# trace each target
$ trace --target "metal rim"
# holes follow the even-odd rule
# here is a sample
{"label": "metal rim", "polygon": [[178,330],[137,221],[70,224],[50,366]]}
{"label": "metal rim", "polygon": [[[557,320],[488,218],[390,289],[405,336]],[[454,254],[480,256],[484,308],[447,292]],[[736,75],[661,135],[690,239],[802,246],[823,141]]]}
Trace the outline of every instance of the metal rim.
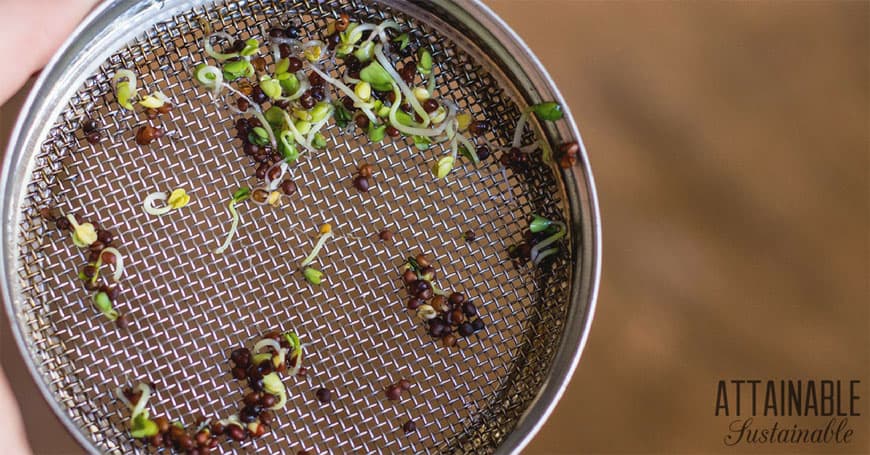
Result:
{"label": "metal rim", "polygon": [[[577,366],[589,334],[596,304],[601,267],[601,225],[596,190],[586,150],[569,108],[555,84],[540,62],[517,34],[490,9],[478,0],[435,0],[431,4],[479,26],[475,31],[485,34],[502,51],[495,56],[510,68],[522,69],[525,73],[511,75],[520,79],[519,85],[530,84],[534,89],[546,88],[546,96],[561,103],[565,112],[565,121],[559,124],[563,136],[576,138],[581,148],[579,166],[563,173],[570,209],[575,258],[571,293],[572,297],[561,341],[553,359],[548,377],[514,428],[498,448],[497,453],[518,453],[528,444],[555,408]],[[39,139],[33,132],[25,130],[25,126],[32,123],[37,114],[61,103],[42,97],[50,86],[62,79],[68,63],[84,38],[95,39],[110,26],[116,14],[133,6],[139,9],[162,7],[162,1],[156,0],[136,4],[132,1],[117,0],[100,5],[79,25],[51,60],[33,87],[22,108],[11,134],[0,176],[0,187],[7,195],[15,192],[17,186],[26,182],[14,181],[13,172],[26,165],[22,150],[37,143]],[[2,235],[0,273],[5,279],[2,288],[5,309],[10,316],[11,330],[31,376],[48,404],[80,445],[92,453],[99,453],[97,447],[68,416],[49,388],[33,359],[13,304],[13,286],[17,285],[16,225],[7,222]],[[18,209],[18,201],[6,198],[2,208],[4,219],[12,219]]]}

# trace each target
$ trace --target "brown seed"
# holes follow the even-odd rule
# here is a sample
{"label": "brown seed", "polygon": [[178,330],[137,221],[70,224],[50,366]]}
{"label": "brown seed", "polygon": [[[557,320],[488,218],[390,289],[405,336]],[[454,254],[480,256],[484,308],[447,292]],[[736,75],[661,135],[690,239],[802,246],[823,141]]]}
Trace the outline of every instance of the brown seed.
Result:
{"label": "brown seed", "polygon": [[243,380],[247,378],[247,373],[245,368],[241,367],[235,367],[232,369],[233,377],[238,380]]}
{"label": "brown seed", "polygon": [[267,425],[271,424],[274,420],[274,415],[271,411],[267,410],[265,410],[260,414],[259,418],[262,423]]}
{"label": "brown seed", "polygon": [[167,433],[170,428],[170,421],[165,417],[161,416],[154,419],[154,423],[157,425],[159,433]]}
{"label": "brown seed", "polygon": [[96,121],[90,118],[85,120],[82,124],[82,129],[84,133],[90,133],[98,130],[98,125]]}
{"label": "brown seed", "polygon": [[140,128],[136,134],[135,139],[137,144],[142,145],[147,145],[164,135],[164,131],[159,127],[153,127],[149,125],[145,125]]}
{"label": "brown seed", "polygon": [[86,141],[91,144],[96,144],[100,142],[102,138],[101,132],[97,131],[93,131],[95,132],[87,133],[85,136]]}
{"label": "brown seed", "polygon": [[157,110],[152,108],[149,108],[145,110],[146,117],[150,120],[153,120],[157,118],[159,114]]}
{"label": "brown seed", "polygon": [[466,298],[465,295],[457,292],[452,292],[449,297],[449,301],[451,305],[456,306],[460,305],[464,302]]}
{"label": "brown seed", "polygon": [[360,128],[364,130],[368,128],[370,122],[369,118],[365,115],[364,114],[360,114],[355,117],[355,122]]}
{"label": "brown seed", "polygon": [[406,379],[403,379],[399,381],[398,385],[399,385],[401,389],[406,391],[410,390],[411,384],[411,382]]}
{"label": "brown seed", "polygon": [[116,256],[113,254],[109,252],[103,252],[101,255],[101,260],[103,264],[114,265],[116,262]]}
{"label": "brown seed", "polygon": [[560,150],[563,155],[576,158],[576,157],[580,150],[579,143],[575,141],[571,142],[564,143],[560,146]]}
{"label": "brown seed", "polygon": [[227,435],[232,439],[236,441],[242,441],[246,439],[247,435],[244,429],[243,429],[237,425],[230,425],[226,431]]}
{"label": "brown seed", "polygon": [[185,431],[184,429],[174,425],[171,425],[169,431],[170,438],[175,441],[179,439],[183,436],[185,436]]}
{"label": "brown seed", "polygon": [[259,399],[259,404],[264,407],[271,407],[275,405],[277,401],[277,399],[274,395],[266,393]]}
{"label": "brown seed", "polygon": [[442,295],[437,295],[433,297],[433,298],[430,304],[437,311],[449,311],[449,306],[446,299]]}
{"label": "brown seed", "polygon": [[417,280],[418,278],[416,274],[412,270],[408,269],[404,273],[402,277],[403,281],[407,285]]}
{"label": "brown seed", "polygon": [[402,390],[400,386],[396,384],[392,384],[385,389],[385,395],[389,400],[394,401],[399,400],[402,394]]}
{"label": "brown seed", "polygon": [[168,103],[164,103],[164,104],[157,108],[158,113],[161,114],[166,114],[172,111],[172,105]]}
{"label": "brown seed", "polygon": [[256,57],[251,60],[251,63],[254,68],[257,72],[261,72],[265,71],[266,65],[266,60],[262,57]]}
{"label": "brown seed", "polygon": [[330,402],[332,397],[332,392],[328,389],[322,387],[316,390],[316,397],[320,403],[325,404]]}
{"label": "brown seed", "polygon": [[290,57],[288,60],[289,64],[288,69],[290,72],[294,72],[294,73],[302,69],[303,63],[299,58],[295,57]]}
{"label": "brown seed", "polygon": [[450,347],[455,346],[457,342],[457,338],[454,334],[449,334],[442,338],[442,342],[445,347]]}
{"label": "brown seed", "polygon": [[349,25],[350,20],[348,14],[342,13],[339,18],[335,23],[335,31],[341,32],[347,29]]}
{"label": "brown seed", "polygon": [[369,182],[367,178],[361,176],[357,176],[353,181],[353,187],[362,192],[369,192]]}
{"label": "brown seed", "polygon": [[248,99],[242,98],[241,97],[237,99],[236,104],[237,108],[242,111],[247,111],[250,106],[250,103],[246,100]]}
{"label": "brown seed", "polygon": [[438,101],[432,98],[428,98],[423,104],[423,109],[428,113],[432,113],[434,112],[440,107]]}
{"label": "brown seed", "polygon": [[88,247],[90,250],[95,251],[101,251],[106,245],[102,242],[98,240],[89,245]]}
{"label": "brown seed", "polygon": [[111,246],[114,239],[114,234],[110,231],[102,229],[98,231],[98,240],[107,246]]}
{"label": "brown seed", "polygon": [[267,163],[261,163],[257,168],[255,171],[255,177],[259,179],[265,179],[265,178],[270,167]]}
{"label": "brown seed", "polygon": [[489,129],[488,125],[485,121],[481,120],[475,120],[470,123],[468,129],[469,133],[476,136],[484,134]]}
{"label": "brown seed", "polygon": [[196,443],[201,447],[206,447],[208,444],[210,437],[208,430],[201,430],[196,434],[195,439]]}
{"label": "brown seed", "polygon": [[406,305],[407,309],[411,310],[415,310],[421,306],[424,302],[423,300],[416,297],[411,297],[408,301]]}
{"label": "brown seed", "polygon": [[277,179],[280,176],[281,172],[281,168],[280,166],[276,166],[272,165],[267,172],[267,176],[270,181]]}
{"label": "brown seed", "polygon": [[453,324],[460,324],[464,322],[465,320],[465,316],[461,309],[458,308],[453,310],[451,315],[452,319],[451,319]]}
{"label": "brown seed", "polygon": [[116,326],[118,329],[122,329],[122,330],[127,328],[129,324],[128,318],[125,314],[121,313],[115,321]]}
{"label": "brown seed", "polygon": [[297,186],[293,181],[288,179],[283,182],[282,181],[281,187],[282,191],[287,195],[291,195],[295,193],[297,190]]}
{"label": "brown seed", "polygon": [[388,229],[383,229],[379,234],[379,238],[383,241],[388,242],[392,241],[393,235],[392,231]]}
{"label": "brown seed", "polygon": [[370,165],[366,163],[363,163],[363,164],[359,166],[358,174],[363,177],[368,178],[372,176],[373,174],[373,166]]}
{"label": "brown seed", "polygon": [[431,261],[427,255],[422,253],[416,256],[416,260],[419,266],[424,267],[428,267],[432,265]]}
{"label": "brown seed", "polygon": [[243,402],[247,405],[252,405],[257,404],[260,400],[261,398],[258,392],[251,392],[244,396]]}
{"label": "brown seed", "polygon": [[225,427],[219,422],[217,422],[211,425],[211,433],[214,435],[218,436],[223,434],[225,430]]}
{"label": "brown seed", "polygon": [[189,435],[185,434],[181,436],[177,440],[179,448],[186,451],[191,451],[194,447],[194,441]]}
{"label": "brown seed", "polygon": [[164,443],[164,439],[162,434],[157,434],[149,438],[149,444],[153,446],[154,447],[159,447],[163,445]]}
{"label": "brown seed", "polygon": [[388,136],[392,137],[396,137],[400,136],[401,132],[395,127],[392,125],[388,125],[385,130],[385,132]]}
{"label": "brown seed", "polygon": [[402,428],[405,433],[408,434],[413,432],[416,431],[416,426],[413,420],[408,420],[403,424]]}
{"label": "brown seed", "polygon": [[416,73],[416,66],[413,62],[409,62],[404,65],[400,72],[400,76],[405,83],[409,84],[413,84]]}
{"label": "brown seed", "polygon": [[286,43],[283,43],[279,44],[279,50],[280,58],[287,58],[291,55],[292,51],[291,47],[287,44]]}

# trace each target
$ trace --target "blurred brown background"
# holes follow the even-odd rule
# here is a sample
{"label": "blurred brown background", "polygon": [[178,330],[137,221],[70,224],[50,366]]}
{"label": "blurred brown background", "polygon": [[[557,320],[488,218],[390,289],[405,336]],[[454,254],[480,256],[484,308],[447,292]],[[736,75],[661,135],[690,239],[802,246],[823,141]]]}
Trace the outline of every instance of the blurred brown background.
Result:
{"label": "blurred brown background", "polygon": [[[603,219],[604,265],[598,311],[588,346],[565,397],[525,453],[668,453],[817,452],[870,453],[870,237],[870,2],[609,2],[492,0],[487,3],[521,35],[546,66],[564,94],[583,133],[597,181]],[[860,417],[849,419],[855,438],[847,445],[770,445],[726,447],[722,443],[730,418],[713,416],[718,379],[861,379]],[[3,334],[2,364],[20,400],[33,447],[37,453],[71,453],[80,451],[40,399],[7,335]],[[0,110],[0,124],[6,131],[16,112],[15,100]],[[783,423],[815,426],[827,419],[782,419]]]}

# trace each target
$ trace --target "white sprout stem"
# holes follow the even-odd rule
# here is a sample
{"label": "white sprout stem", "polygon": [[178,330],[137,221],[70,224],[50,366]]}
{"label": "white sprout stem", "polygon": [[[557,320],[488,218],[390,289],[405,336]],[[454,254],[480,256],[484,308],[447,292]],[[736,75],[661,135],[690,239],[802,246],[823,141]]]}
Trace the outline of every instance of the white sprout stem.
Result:
{"label": "white sprout stem", "polygon": [[128,400],[123,392],[123,388],[119,386],[119,387],[116,388],[115,392],[117,397],[128,409],[132,411],[134,409],[134,405]]}
{"label": "white sprout stem", "polygon": [[232,216],[232,224],[227,236],[227,237],[222,245],[213,252],[216,254],[221,254],[227,249],[231,242],[233,237],[236,232],[239,222],[239,216],[235,208],[236,201],[234,199],[229,202],[228,209]]}
{"label": "white sprout stem", "polygon": [[278,391],[278,395],[279,399],[277,403],[269,408],[272,410],[277,410],[283,408],[287,401],[287,395],[286,390],[282,388],[282,389]]}
{"label": "white sprout stem", "polygon": [[558,247],[555,247],[541,252],[533,261],[533,265],[538,266],[545,258],[550,256],[558,252]]}
{"label": "white sprout stem", "polygon": [[148,401],[151,395],[151,388],[147,384],[139,383],[133,391],[137,390],[141,391],[141,395],[139,399],[134,407],[131,411],[131,418],[135,418],[144,411]]}
{"label": "white sprout stem", "polygon": [[521,144],[522,139],[522,135],[530,113],[524,111],[521,115],[517,122],[514,134],[512,143],[512,147],[518,148]]}
{"label": "white sprout stem", "polygon": [[397,71],[393,68],[392,64],[384,54],[382,44],[375,45],[374,53],[376,58],[381,65],[390,75],[398,85],[407,99],[409,103],[417,114],[423,119],[422,126],[427,127],[430,123],[430,118],[428,114],[413,94],[412,90],[410,88],[399,75]]}
{"label": "white sprout stem", "polygon": [[301,344],[299,348],[295,353],[295,359],[293,367],[288,372],[288,376],[295,376],[299,372],[301,368],[302,358],[302,349]]}
{"label": "white sprout stem", "polygon": [[102,249],[100,260],[102,259],[102,253],[109,253],[115,256],[116,261],[112,278],[115,282],[119,281],[124,271],[123,256],[116,248],[112,247],[107,247]]}
{"label": "white sprout stem", "polygon": [[68,214],[67,217],[68,220],[72,226],[74,230],[79,228],[78,227],[80,226],[75,217],[73,214]]}
{"label": "white sprout stem", "polygon": [[218,424],[219,423],[224,426],[235,425],[242,428],[245,428],[245,425],[241,422],[236,414],[234,414],[225,419],[219,420]]}
{"label": "white sprout stem", "polygon": [[430,73],[428,79],[427,87],[427,91],[430,95],[434,97],[436,85],[435,70],[434,72],[434,68]]}
{"label": "white sprout stem", "polygon": [[313,262],[328,238],[332,236],[332,232],[331,231],[320,235],[320,236],[311,253],[305,258],[301,264],[301,268],[306,266]]}
{"label": "white sprout stem", "polygon": [[407,126],[400,123],[396,118],[396,114],[402,99],[402,96],[396,84],[393,85],[395,97],[395,102],[392,104],[389,115],[389,120],[392,125],[401,132],[407,135],[414,135],[426,137],[434,137],[442,134],[450,123],[450,121],[455,115],[455,109],[451,106],[448,114],[448,118],[437,127],[429,129]]}
{"label": "white sprout stem", "polygon": [[219,96],[222,88],[225,84],[223,82],[223,74],[221,70],[214,66],[208,65],[200,71],[214,76],[214,81],[209,81],[207,82],[197,77],[197,80],[201,83],[207,86],[212,86],[212,96],[216,98]]}
{"label": "white sprout stem", "polygon": [[357,47],[361,47],[366,44],[373,41],[375,36],[380,36],[377,30],[379,26],[384,24],[377,25],[369,23],[365,23],[360,25],[353,30],[353,33],[357,33],[361,34],[366,31],[370,30],[374,30],[374,32],[370,34],[368,38],[359,44]]}
{"label": "white sprout stem", "polygon": [[345,74],[342,79],[343,83],[356,84],[362,81],[361,80],[349,76]]}
{"label": "white sprout stem", "polygon": [[472,161],[475,163],[479,163],[480,159],[477,155],[474,145],[463,135],[457,132],[456,136],[461,144],[463,145],[472,157]]}
{"label": "white sprout stem", "polygon": [[295,142],[301,145],[308,151],[314,152],[315,150],[310,144],[305,142],[305,139],[296,127],[292,119],[286,111],[282,110],[282,114],[283,114],[286,125],[293,135]]}
{"label": "white sprout stem", "polygon": [[145,212],[151,215],[160,216],[165,214],[172,210],[172,207],[168,205],[161,207],[155,207],[154,202],[159,200],[162,201],[167,201],[168,195],[164,192],[155,192],[148,195],[145,199],[143,203],[143,207]]}
{"label": "white sprout stem", "polygon": [[362,110],[372,123],[377,121],[377,120],[374,114],[371,110],[371,104],[367,103],[355,95],[355,92],[340,81],[332,77],[318,68],[316,65],[310,64],[309,67],[323,79],[337,88],[347,96],[354,100],[354,105]]}
{"label": "white sprout stem", "polygon": [[230,58],[238,56],[238,53],[220,53],[215,51],[211,43],[211,39],[216,37],[221,38],[231,43],[233,42],[233,37],[227,33],[223,32],[214,32],[204,37],[204,48],[206,53],[210,56],[221,62]]}
{"label": "white sprout stem", "polygon": [[293,101],[300,98],[310,87],[310,83],[306,75],[301,71],[299,71],[295,74],[300,84],[296,92],[288,96],[282,97],[275,98],[279,101]]}
{"label": "white sprout stem", "polygon": [[320,121],[312,125],[311,129],[306,139],[309,144],[313,142],[313,140],[317,133],[319,133],[332,115],[332,112]]}
{"label": "white sprout stem", "polygon": [[533,261],[537,258],[540,251],[544,248],[564,237],[566,233],[566,225],[563,223],[558,221],[554,221],[553,224],[559,227],[559,231],[544,240],[533,247],[531,251],[531,257]]}
{"label": "white sprout stem", "polygon": [[278,341],[270,338],[264,338],[257,342],[254,346],[252,352],[255,354],[259,353],[263,347],[271,347],[276,353],[280,351],[281,347]]}

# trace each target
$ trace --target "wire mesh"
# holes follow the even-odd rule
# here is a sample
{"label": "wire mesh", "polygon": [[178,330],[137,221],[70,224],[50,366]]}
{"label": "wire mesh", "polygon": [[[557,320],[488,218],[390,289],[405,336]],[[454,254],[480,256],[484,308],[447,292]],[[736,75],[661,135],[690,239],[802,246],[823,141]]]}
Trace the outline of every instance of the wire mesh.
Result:
{"label": "wire mesh", "polygon": [[[507,257],[507,246],[519,242],[532,212],[563,220],[566,208],[555,173],[536,157],[526,173],[503,172],[495,158],[476,166],[467,161],[444,180],[435,180],[428,171],[441,146],[421,152],[406,138],[372,144],[358,131],[348,133],[331,124],[324,132],[328,145],[323,152],[305,155],[290,171],[300,190],[279,209],[244,204],[239,234],[225,254],[213,255],[230,222],[224,206],[235,187],[254,185],[254,166],[234,137],[234,116],[193,82],[190,69],[206,59],[201,44],[204,23],[240,38],[263,38],[270,25],[298,23],[306,36],[322,38],[328,20],[347,10],[356,21],[396,20],[430,46],[437,64],[439,93],[492,126],[488,140],[507,145],[520,112],[495,69],[473,59],[472,41],[449,30],[437,30],[387,6],[365,1],[292,2],[262,0],[204,5],[166,19],[119,48],[71,97],[38,152],[18,224],[21,294],[18,317],[41,375],[66,413],[101,451],[118,454],[146,450],[126,433],[127,410],[112,396],[116,386],[151,380],[158,386],[149,406],[154,413],[190,424],[199,416],[222,418],[238,410],[244,387],[229,374],[228,352],[271,330],[295,330],[306,344],[308,376],[285,380],[291,400],[264,438],[220,446],[227,451],[394,452],[491,453],[511,430],[542,385],[559,341],[569,301],[570,254],[562,254],[547,271],[515,266]],[[118,330],[99,315],[75,276],[86,260],[68,239],[39,218],[38,209],[51,205],[115,231],[127,264],[117,308],[131,317],[130,329]],[[466,293],[477,306],[488,328],[452,349],[441,348],[407,310],[399,269],[405,257],[424,251],[436,257],[439,287]],[[176,101],[175,110],[154,120],[117,108],[109,78],[120,68],[133,68],[148,90],[159,89]],[[327,283],[317,288],[304,283],[297,265],[313,245],[318,225],[329,221],[337,233],[317,259]],[[141,208],[145,194],[184,187],[192,197],[190,206],[162,217],[147,216]],[[136,146],[135,131],[146,122],[164,127],[170,134],[149,146]],[[371,192],[361,193],[350,184],[358,165],[364,162],[376,167]],[[399,403],[385,400],[383,388],[403,377],[414,383],[411,393]],[[97,119],[106,134],[100,145],[85,142],[80,123],[87,117]],[[333,402],[321,406],[313,392],[322,385],[333,389]],[[377,240],[377,233],[386,227],[397,233],[392,244]],[[419,430],[406,436],[400,425],[410,417]],[[466,243],[461,234],[473,229],[479,239]]]}

